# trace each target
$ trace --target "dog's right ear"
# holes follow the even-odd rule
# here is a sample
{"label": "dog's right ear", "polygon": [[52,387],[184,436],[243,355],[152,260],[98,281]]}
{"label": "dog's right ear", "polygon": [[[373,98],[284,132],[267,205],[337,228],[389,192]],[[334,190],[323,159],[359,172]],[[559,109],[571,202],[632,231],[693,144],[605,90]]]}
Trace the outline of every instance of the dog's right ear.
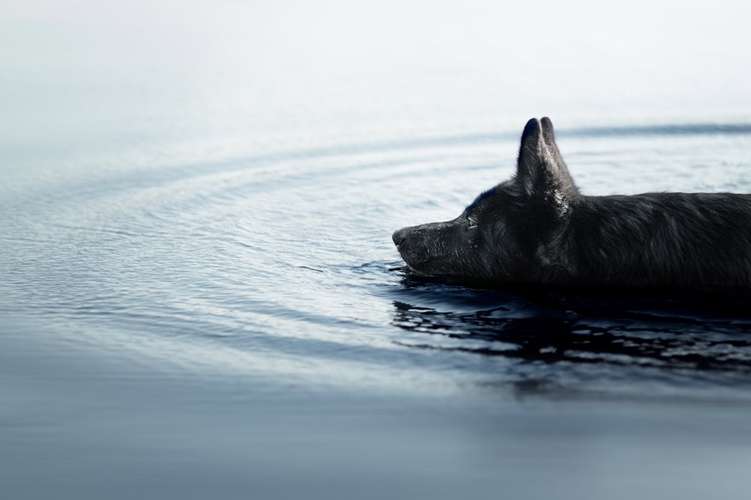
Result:
{"label": "dog's right ear", "polygon": [[516,182],[519,183],[524,193],[539,200],[554,204],[556,211],[562,214],[567,211],[569,201],[579,193],[558,150],[551,121],[546,116],[541,122],[534,118],[528,121],[522,134],[517,166]]}

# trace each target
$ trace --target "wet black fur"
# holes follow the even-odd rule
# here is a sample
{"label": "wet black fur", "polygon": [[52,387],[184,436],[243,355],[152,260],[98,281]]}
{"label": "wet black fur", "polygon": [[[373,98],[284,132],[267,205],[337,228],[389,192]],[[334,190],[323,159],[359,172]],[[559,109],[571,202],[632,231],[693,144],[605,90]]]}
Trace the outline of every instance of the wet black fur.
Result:
{"label": "wet black fur", "polygon": [[413,271],[424,275],[492,285],[523,284],[586,287],[624,287],[715,290],[722,289],[751,289],[751,195],[726,193],[652,193],[630,196],[587,196],[580,194],[556,145],[552,123],[548,118],[529,120],[522,135],[516,176],[481,195],[455,220],[404,228],[394,232],[393,239],[402,257]]}

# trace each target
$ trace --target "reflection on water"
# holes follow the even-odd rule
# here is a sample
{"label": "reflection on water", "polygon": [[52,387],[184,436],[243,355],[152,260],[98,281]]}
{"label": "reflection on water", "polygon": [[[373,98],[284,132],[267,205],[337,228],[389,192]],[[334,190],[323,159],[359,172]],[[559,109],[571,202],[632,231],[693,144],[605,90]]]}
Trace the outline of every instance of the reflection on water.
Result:
{"label": "reflection on water", "polygon": [[[605,383],[624,381],[640,386],[646,381],[671,386],[688,382],[727,387],[746,385],[751,374],[751,319],[744,312],[747,308],[745,298],[674,297],[614,294],[600,295],[534,290],[503,292],[471,289],[437,283],[407,274],[402,281],[402,296],[393,302],[393,324],[414,335],[399,344],[418,349],[465,353],[510,361],[497,367],[514,381],[542,383],[581,389]],[[420,305],[431,293],[441,297],[439,304]]]}

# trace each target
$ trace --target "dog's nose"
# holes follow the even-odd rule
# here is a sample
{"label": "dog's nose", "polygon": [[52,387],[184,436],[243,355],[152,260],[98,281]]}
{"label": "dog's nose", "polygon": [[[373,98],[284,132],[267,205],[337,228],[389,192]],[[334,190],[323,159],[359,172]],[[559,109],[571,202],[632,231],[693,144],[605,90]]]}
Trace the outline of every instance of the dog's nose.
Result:
{"label": "dog's nose", "polygon": [[405,229],[401,229],[396,231],[392,234],[392,239],[394,243],[397,247],[406,239],[406,233]]}

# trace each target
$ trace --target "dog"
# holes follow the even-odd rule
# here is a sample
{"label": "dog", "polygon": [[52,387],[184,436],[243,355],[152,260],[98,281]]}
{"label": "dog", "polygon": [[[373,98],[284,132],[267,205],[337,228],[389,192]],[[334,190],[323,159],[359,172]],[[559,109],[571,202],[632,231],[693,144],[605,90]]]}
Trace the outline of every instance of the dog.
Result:
{"label": "dog", "polygon": [[410,270],[418,275],[493,286],[516,284],[568,287],[646,288],[723,290],[728,289],[751,289],[751,195],[728,193],[685,193],[659,192],[636,195],[587,196],[580,193],[557,147],[552,121],[546,118],[529,120],[524,128],[514,177],[482,193],[454,220],[403,228],[393,233],[392,239]]}

